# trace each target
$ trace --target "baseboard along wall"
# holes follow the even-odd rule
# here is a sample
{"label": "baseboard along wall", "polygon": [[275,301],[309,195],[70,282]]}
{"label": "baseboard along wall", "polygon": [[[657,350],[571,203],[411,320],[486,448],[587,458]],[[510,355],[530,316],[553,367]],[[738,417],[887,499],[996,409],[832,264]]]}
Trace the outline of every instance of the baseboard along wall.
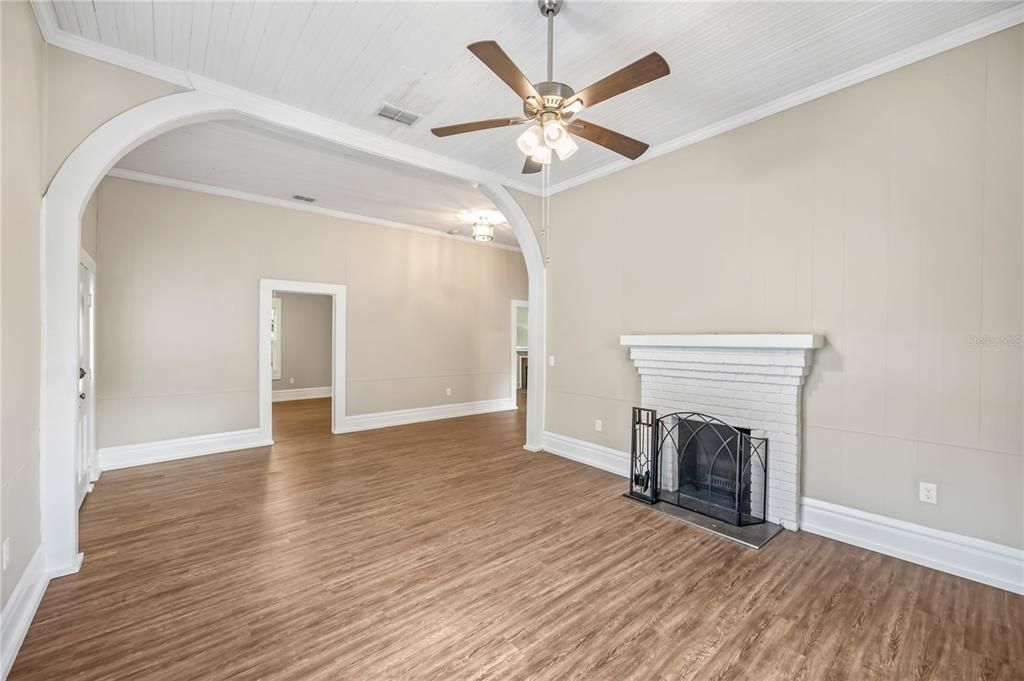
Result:
{"label": "baseboard along wall", "polygon": [[[801,499],[800,529],[876,552],[1019,594],[1024,594],[1024,550],[944,531],[806,497]],[[544,451],[626,477],[629,470],[629,454],[593,443],[546,431],[544,435]]]}
{"label": "baseboard along wall", "polygon": [[207,455],[271,445],[273,442],[265,437],[258,428],[179,438],[153,442],[100,448],[97,453],[101,471],[105,471]]}
{"label": "baseboard along wall", "polygon": [[629,453],[571,437],[551,432],[545,430],[543,440],[543,450],[552,454],[588,465],[625,477],[629,476]]}
{"label": "baseboard along wall", "polygon": [[426,407],[347,416],[338,434],[430,421],[518,409],[515,401],[509,398],[495,399],[460,403],[437,405]]}
{"label": "baseboard along wall", "polygon": [[[263,435],[258,428],[172,439],[161,441],[99,448],[98,458],[101,471],[112,470],[272,445],[273,441]],[[427,407],[348,416],[335,434],[340,434],[393,426],[517,409],[515,402],[507,398],[441,405]],[[287,396],[284,401],[295,399],[313,399],[306,394],[302,397]],[[324,390],[324,388],[298,390]]]}
{"label": "baseboard along wall", "polygon": [[276,390],[272,391],[272,402],[292,401],[299,400],[327,398],[332,397],[332,386]]}
{"label": "baseboard along wall", "polygon": [[1019,594],[1024,594],[1024,550],[944,531],[806,497],[802,501],[801,528],[806,531]]}
{"label": "baseboard along wall", "polygon": [[45,553],[41,544],[34,554],[13,591],[6,605],[0,613],[0,670],[0,680],[6,679],[11,669],[51,578],[46,569],[45,562]]}

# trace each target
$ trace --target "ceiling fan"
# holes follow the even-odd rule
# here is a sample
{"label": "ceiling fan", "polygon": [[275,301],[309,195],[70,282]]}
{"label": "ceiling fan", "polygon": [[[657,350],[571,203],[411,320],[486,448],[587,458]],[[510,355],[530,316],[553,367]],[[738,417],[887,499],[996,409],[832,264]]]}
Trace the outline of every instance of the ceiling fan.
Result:
{"label": "ceiling fan", "polygon": [[655,51],[577,92],[564,83],[553,81],[553,62],[554,17],[559,13],[564,0],[538,0],[538,6],[548,22],[547,81],[532,84],[495,41],[484,41],[471,44],[467,48],[523,99],[524,117],[492,119],[434,128],[432,134],[441,137],[487,129],[533,123],[517,140],[518,149],[527,156],[523,169],[524,174],[535,173],[551,162],[553,152],[561,160],[567,160],[578,148],[573,136],[578,136],[632,159],[636,159],[648,149],[648,144],[576,117],[580,111],[669,74],[668,63]]}

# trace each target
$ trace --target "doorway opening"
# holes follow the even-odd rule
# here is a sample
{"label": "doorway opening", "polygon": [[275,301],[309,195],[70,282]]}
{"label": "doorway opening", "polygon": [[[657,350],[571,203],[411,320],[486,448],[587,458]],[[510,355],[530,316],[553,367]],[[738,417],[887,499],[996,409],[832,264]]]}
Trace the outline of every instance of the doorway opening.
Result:
{"label": "doorway opening", "polygon": [[333,304],[330,295],[274,290],[272,299],[270,335],[271,339],[272,404],[273,427],[276,441],[311,435],[331,435]]}
{"label": "doorway opening", "polygon": [[[267,441],[273,441],[275,391],[278,403],[319,400],[320,410],[329,405],[329,434],[342,433],[345,421],[346,291],[345,285],[271,279],[261,279],[259,297],[259,388],[260,431]],[[293,359],[289,369],[289,357],[292,349],[312,352],[318,347],[322,349],[325,338],[329,339],[327,346],[329,357],[329,383],[325,385],[311,385],[306,389],[295,387],[299,382],[324,383],[325,375],[318,363],[309,364],[300,374],[302,359]],[[314,408],[311,422],[298,427],[316,427],[317,419]],[[330,309],[329,324],[324,325],[323,307]],[[310,325],[303,326],[302,319],[309,317]],[[289,330],[289,320],[293,315],[296,319]]]}
{"label": "doorway opening", "polygon": [[527,399],[529,386],[528,376],[529,360],[528,356],[529,334],[528,318],[529,309],[528,302],[523,300],[511,300],[511,371],[510,375],[511,399],[521,409],[525,407]]}
{"label": "doorway opening", "polygon": [[96,263],[84,250],[80,255],[78,273],[78,388],[76,448],[74,468],[76,503],[80,508],[99,473],[96,457],[94,360],[95,356],[95,320],[94,305],[96,282]]}

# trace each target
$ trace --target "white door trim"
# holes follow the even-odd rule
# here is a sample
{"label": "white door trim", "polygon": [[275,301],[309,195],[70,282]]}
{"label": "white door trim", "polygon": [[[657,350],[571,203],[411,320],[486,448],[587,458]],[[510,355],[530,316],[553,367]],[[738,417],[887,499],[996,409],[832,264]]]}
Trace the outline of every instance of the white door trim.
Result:
{"label": "white door trim", "polygon": [[40,476],[42,528],[48,571],[64,574],[75,572],[82,559],[78,551],[78,516],[74,501],[73,458],[76,446],[77,356],[77,267],[79,262],[81,217],[96,186],[120,158],[144,142],[170,130],[199,122],[246,116],[312,135],[329,142],[361,150],[408,165],[439,172],[471,182],[502,212],[517,237],[529,275],[530,325],[530,365],[528,381],[534,397],[528,403],[526,448],[539,451],[543,434],[545,265],[538,240],[525,213],[495,174],[265,98],[227,88],[216,88],[201,77],[193,83],[198,89],[157,98],[122,112],[96,129],[73,150],[55,175],[43,198],[41,212],[42,239],[41,243],[42,364],[40,418]]}
{"label": "white door trim", "polygon": [[346,286],[340,284],[261,278],[259,294],[259,355],[260,359],[258,377],[259,413],[259,427],[262,441],[272,442],[272,405],[273,399],[270,327],[272,302],[275,292],[301,293],[327,295],[332,298],[332,419],[331,430],[335,435],[343,432],[346,410]]}
{"label": "white door trim", "polygon": [[[80,258],[80,278],[83,271],[87,276],[86,297],[86,313],[88,320],[88,356],[84,362],[87,373],[80,385],[84,394],[84,419],[85,441],[81,443],[76,436],[76,446],[84,450],[84,462],[81,474],[85,476],[84,482],[76,479],[76,491],[79,507],[84,500],[86,494],[92,491],[93,483],[99,476],[95,430],[96,414],[95,365],[95,352],[96,338],[95,329],[96,265],[94,260],[83,251]],[[79,334],[83,332],[79,326]]]}
{"label": "white door trim", "polygon": [[[91,319],[91,334],[90,345],[91,349],[90,364],[93,379],[88,383],[87,399],[88,403],[87,420],[88,432],[90,436],[88,447],[88,466],[90,483],[97,481],[102,473],[99,463],[96,435],[96,356],[96,316],[98,264],[95,260],[84,248],[80,248],[80,263],[86,267],[92,274],[91,294],[92,298],[90,309]],[[92,491],[92,483],[87,491]]]}
{"label": "white door trim", "polygon": [[[518,308],[529,308],[529,301],[512,299],[511,302],[511,354],[510,379],[511,383],[510,390],[510,398],[513,404],[517,404],[517,383],[519,372],[518,343],[517,345],[518,329]],[[529,378],[527,378],[527,385],[529,388]]]}

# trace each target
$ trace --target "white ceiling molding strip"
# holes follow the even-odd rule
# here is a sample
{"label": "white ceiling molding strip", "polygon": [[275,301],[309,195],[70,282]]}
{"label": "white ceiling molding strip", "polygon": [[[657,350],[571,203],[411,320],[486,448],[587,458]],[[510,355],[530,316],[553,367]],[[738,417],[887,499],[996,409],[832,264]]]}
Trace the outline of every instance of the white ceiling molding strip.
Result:
{"label": "white ceiling molding strip", "polygon": [[[635,161],[623,159],[551,186],[548,191],[553,194],[575,187],[727,132],[813,100],[925,59],[1024,22],[1024,4],[1017,4],[1003,11],[893,54],[889,56],[757,107],[740,113],[703,128],[650,148],[644,155]],[[516,180],[506,180],[505,186],[535,194],[540,192]]]}
{"label": "white ceiling molding strip", "polygon": [[44,40],[52,45],[152,77],[169,82],[184,88],[192,89],[187,72],[133,54],[68,32],[60,29],[54,6],[49,0],[31,0],[31,5]]}
{"label": "white ceiling molding strip", "polygon": [[517,252],[521,251],[519,247],[495,242],[479,242],[468,236],[448,234],[438,229],[404,223],[315,206],[298,202],[264,196],[215,186],[114,167],[106,174],[110,177],[173,188],[268,205],[276,207],[323,215],[340,219],[419,233],[431,236],[457,240],[481,246],[496,248]]}
{"label": "white ceiling molding strip", "polygon": [[[490,171],[356,128],[211,79],[157,63],[152,60],[92,41],[59,29],[53,5],[47,0],[31,0],[43,37],[50,44],[181,86],[203,91],[247,104],[241,111],[273,122],[281,117],[301,116],[309,123],[316,122],[331,129],[334,137],[340,130],[345,132],[342,136],[356,148],[381,156],[398,160],[414,157],[435,164],[438,172],[476,182],[497,183],[529,194],[540,195],[540,190],[515,176],[501,178]],[[549,187],[550,193],[555,194],[710,138],[872,78],[903,67],[1024,22],[1024,5],[1018,4],[1004,10],[866,65],[655,146],[637,161],[619,160]]]}

